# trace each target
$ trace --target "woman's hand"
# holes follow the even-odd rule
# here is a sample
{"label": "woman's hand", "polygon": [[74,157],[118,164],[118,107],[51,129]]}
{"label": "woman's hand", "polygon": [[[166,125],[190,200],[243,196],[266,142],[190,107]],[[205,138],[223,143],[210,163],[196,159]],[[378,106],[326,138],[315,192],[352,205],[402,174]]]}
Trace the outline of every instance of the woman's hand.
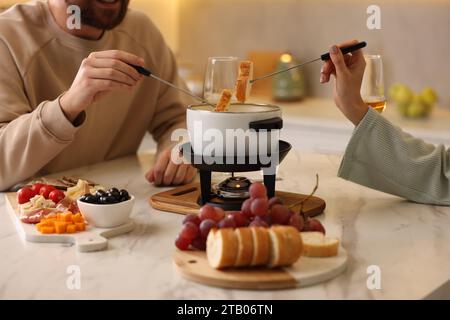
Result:
{"label": "woman's hand", "polygon": [[171,159],[171,149],[167,149],[160,154],[154,166],[145,176],[148,181],[158,186],[180,185],[189,183],[193,180],[197,173],[196,169],[190,165],[182,163],[183,164],[178,164],[174,163]]}
{"label": "woman's hand", "polygon": [[333,94],[335,103],[345,116],[356,126],[364,117],[368,110],[368,106],[364,103],[360,94],[362,80],[365,67],[365,62],[362,50],[355,51],[351,54],[343,55],[339,47],[350,46],[359,42],[356,40],[343,43],[338,46],[335,45],[331,47],[330,52],[331,60],[326,61],[323,65],[321,71],[320,83],[325,83],[329,82],[331,75],[335,76],[334,92]]}

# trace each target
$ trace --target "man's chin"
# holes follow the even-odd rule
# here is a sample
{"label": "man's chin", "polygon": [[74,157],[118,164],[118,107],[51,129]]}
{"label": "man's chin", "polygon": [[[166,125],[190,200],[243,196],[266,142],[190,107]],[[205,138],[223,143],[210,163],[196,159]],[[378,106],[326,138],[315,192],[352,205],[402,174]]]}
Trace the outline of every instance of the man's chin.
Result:
{"label": "man's chin", "polygon": [[109,30],[113,29],[118,26],[121,22],[122,21],[116,22],[118,21],[101,21],[95,20],[97,21],[92,21],[86,20],[88,21],[83,21],[83,24],[86,25],[99,29],[104,30]]}

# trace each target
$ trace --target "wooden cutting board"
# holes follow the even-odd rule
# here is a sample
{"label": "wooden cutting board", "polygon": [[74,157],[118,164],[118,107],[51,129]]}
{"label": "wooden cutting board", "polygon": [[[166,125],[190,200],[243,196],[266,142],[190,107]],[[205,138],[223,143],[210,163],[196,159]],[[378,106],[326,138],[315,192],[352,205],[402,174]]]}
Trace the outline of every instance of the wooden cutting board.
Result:
{"label": "wooden cutting board", "polygon": [[22,223],[19,218],[18,204],[15,193],[6,193],[5,198],[9,206],[9,213],[13,221],[16,225],[19,233],[26,241],[41,243],[55,243],[74,244],[79,252],[88,252],[106,250],[108,243],[108,239],[129,232],[133,230],[135,226],[134,222],[131,220],[127,223],[118,227],[105,229],[101,228],[97,228],[87,225],[86,231],[70,234],[42,234],[36,230],[36,226],[34,225]]}
{"label": "wooden cutting board", "polygon": [[284,289],[309,286],[330,280],[336,277],[344,271],[346,267],[348,259],[347,252],[340,246],[338,255],[336,257],[320,258],[301,257],[292,267],[272,269],[266,268],[249,268],[218,270],[210,267],[207,261],[205,252],[201,251],[182,251],[176,250],[173,256],[174,266],[184,278],[206,285],[232,289],[262,290],[275,289]]}
{"label": "wooden cutting board", "polygon": [[[201,206],[197,202],[200,195],[200,187],[199,183],[193,183],[191,184],[182,186],[163,192],[154,195],[150,197],[149,202],[152,207],[158,210],[182,214],[197,214]],[[304,204],[304,210],[305,214],[311,217],[319,215],[325,210],[326,204],[323,199],[317,197],[313,197]],[[281,191],[277,191],[276,196],[281,198],[287,206],[295,203],[305,198],[306,195]],[[291,209],[297,212],[300,208],[299,204]]]}

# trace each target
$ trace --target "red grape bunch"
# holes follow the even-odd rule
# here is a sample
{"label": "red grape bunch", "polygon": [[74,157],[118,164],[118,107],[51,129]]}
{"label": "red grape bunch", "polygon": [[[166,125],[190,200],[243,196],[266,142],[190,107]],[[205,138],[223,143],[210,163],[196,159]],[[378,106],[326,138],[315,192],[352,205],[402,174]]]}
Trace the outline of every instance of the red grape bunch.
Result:
{"label": "red grape bunch", "polygon": [[230,211],[226,212],[220,208],[206,205],[201,208],[199,214],[189,214],[183,221],[183,226],[175,242],[176,247],[181,250],[188,250],[190,246],[199,250],[206,250],[206,240],[210,230],[214,228],[264,227],[268,228],[273,225],[290,225],[295,227],[300,231],[318,231],[325,234],[325,229],[319,220],[306,217],[303,213],[296,213],[285,206],[280,198],[274,197],[268,200],[266,187],[261,183],[253,183],[249,188],[250,198],[244,201],[241,207],[241,211]]}

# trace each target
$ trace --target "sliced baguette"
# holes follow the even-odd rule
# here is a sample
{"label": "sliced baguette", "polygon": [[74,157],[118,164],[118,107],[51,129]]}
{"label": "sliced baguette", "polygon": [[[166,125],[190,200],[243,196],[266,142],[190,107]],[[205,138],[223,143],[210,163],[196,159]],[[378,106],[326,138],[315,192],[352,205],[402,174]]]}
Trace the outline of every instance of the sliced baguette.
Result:
{"label": "sliced baguette", "polygon": [[284,266],[289,259],[288,252],[289,250],[287,240],[284,234],[284,228],[280,227],[273,227],[268,229],[270,237],[270,256],[268,266],[272,267]]}
{"label": "sliced baguette", "polygon": [[253,251],[254,249],[252,232],[250,228],[236,228],[235,231],[238,243],[238,248],[236,260],[235,265],[237,267],[249,266],[251,264],[253,257]]}
{"label": "sliced baguette", "polygon": [[265,265],[269,262],[270,250],[270,242],[268,229],[261,227],[251,227],[253,242],[254,249],[253,252],[253,256],[250,266],[256,266]]}
{"label": "sliced baguette", "polygon": [[227,110],[231,102],[231,101],[233,94],[231,90],[227,89],[223,89],[219,100],[216,106],[215,111],[218,112],[223,112]]}
{"label": "sliced baguette", "polygon": [[276,226],[272,227],[281,231],[285,239],[286,247],[286,253],[287,257],[282,265],[286,266],[294,264],[300,257],[303,250],[303,245],[301,235],[295,227],[287,226]]}
{"label": "sliced baguette", "polygon": [[214,268],[219,269],[234,266],[236,260],[238,249],[238,242],[236,234],[232,228],[219,229],[221,230],[212,229],[209,234],[207,240],[207,257],[209,265]]}
{"label": "sliced baguette", "polygon": [[303,255],[310,257],[330,257],[338,255],[339,239],[335,238],[331,238],[325,237],[324,233],[318,232],[302,232],[301,234],[303,245]]}

